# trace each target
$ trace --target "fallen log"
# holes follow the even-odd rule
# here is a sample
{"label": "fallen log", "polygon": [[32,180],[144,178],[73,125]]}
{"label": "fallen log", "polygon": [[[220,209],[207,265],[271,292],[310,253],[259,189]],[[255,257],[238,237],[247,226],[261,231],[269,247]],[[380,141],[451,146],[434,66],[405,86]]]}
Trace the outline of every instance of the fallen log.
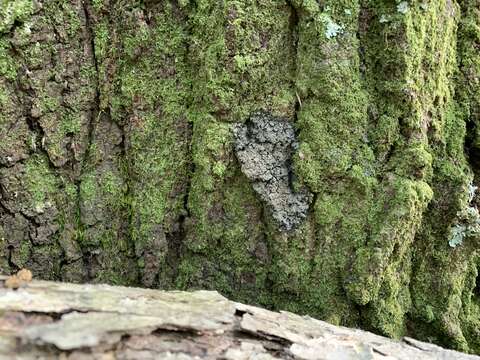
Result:
{"label": "fallen log", "polygon": [[309,317],[286,312],[274,312],[230,301],[216,292],[207,291],[181,292],[99,285],[60,283],[34,280],[20,283],[17,290],[4,285],[8,277],[0,277],[0,359],[103,359],[254,359],[258,360],[281,359],[409,359],[437,359],[480,360],[478,356],[464,354],[408,338],[396,341],[364,331],[335,326]]}

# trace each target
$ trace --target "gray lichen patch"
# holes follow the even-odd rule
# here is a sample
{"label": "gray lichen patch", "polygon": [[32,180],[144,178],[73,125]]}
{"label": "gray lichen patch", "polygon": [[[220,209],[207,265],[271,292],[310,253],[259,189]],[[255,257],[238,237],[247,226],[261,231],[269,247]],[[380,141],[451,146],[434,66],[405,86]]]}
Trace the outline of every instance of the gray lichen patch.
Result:
{"label": "gray lichen patch", "polygon": [[272,216],[282,231],[292,230],[305,219],[313,195],[304,187],[295,192],[292,182],[293,175],[291,166],[293,153],[298,147],[293,126],[285,119],[273,116],[265,112],[261,111],[255,113],[243,124],[235,125],[234,130],[236,155],[241,165],[241,170],[252,183],[255,191],[259,194],[261,199],[271,211]]}

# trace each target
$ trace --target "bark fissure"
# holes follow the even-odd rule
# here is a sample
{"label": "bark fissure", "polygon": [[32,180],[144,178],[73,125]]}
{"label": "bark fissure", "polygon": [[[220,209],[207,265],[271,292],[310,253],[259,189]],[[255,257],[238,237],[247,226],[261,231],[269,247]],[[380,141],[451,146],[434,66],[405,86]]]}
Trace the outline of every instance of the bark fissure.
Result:
{"label": "bark fissure", "polygon": [[88,124],[87,140],[86,145],[86,150],[83,157],[82,164],[82,170],[80,176],[82,176],[85,165],[90,154],[90,149],[92,145],[93,141],[95,126],[96,122],[99,120],[100,114],[100,77],[98,61],[96,55],[95,37],[90,13],[89,6],[85,0],[82,0],[82,6],[86,22],[86,29],[88,36],[88,41],[90,45],[92,60],[95,71],[95,86],[94,84],[95,92],[91,112]]}

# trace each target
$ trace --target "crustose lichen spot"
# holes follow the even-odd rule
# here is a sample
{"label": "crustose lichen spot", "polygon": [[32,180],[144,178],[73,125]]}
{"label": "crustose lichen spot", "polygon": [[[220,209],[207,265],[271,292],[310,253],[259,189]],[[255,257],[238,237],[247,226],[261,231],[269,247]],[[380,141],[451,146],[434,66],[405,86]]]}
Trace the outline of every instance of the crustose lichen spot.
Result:
{"label": "crustose lichen spot", "polygon": [[295,192],[292,182],[293,176],[291,163],[293,154],[298,146],[292,124],[285,119],[273,116],[266,112],[260,111],[251,115],[249,119],[243,124],[235,125],[234,130],[236,155],[240,163],[242,171],[252,183],[255,191],[259,194],[261,199],[269,208],[274,219],[282,231],[292,230],[304,220],[307,214],[312,195],[304,186]]}

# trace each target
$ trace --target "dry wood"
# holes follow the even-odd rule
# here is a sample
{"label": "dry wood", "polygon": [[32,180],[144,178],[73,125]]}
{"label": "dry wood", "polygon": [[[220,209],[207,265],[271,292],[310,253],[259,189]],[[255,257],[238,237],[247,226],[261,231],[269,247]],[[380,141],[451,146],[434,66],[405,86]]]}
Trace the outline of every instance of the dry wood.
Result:
{"label": "dry wood", "polygon": [[204,291],[189,292],[169,291],[99,285],[83,285],[32,280],[16,290],[5,286],[6,277],[0,277],[0,359],[203,359],[404,359],[480,359],[479,357],[443,349],[437,346],[406,338],[396,341],[364,331],[334,326],[319,320],[286,312],[278,313],[230,301],[216,292]]}

